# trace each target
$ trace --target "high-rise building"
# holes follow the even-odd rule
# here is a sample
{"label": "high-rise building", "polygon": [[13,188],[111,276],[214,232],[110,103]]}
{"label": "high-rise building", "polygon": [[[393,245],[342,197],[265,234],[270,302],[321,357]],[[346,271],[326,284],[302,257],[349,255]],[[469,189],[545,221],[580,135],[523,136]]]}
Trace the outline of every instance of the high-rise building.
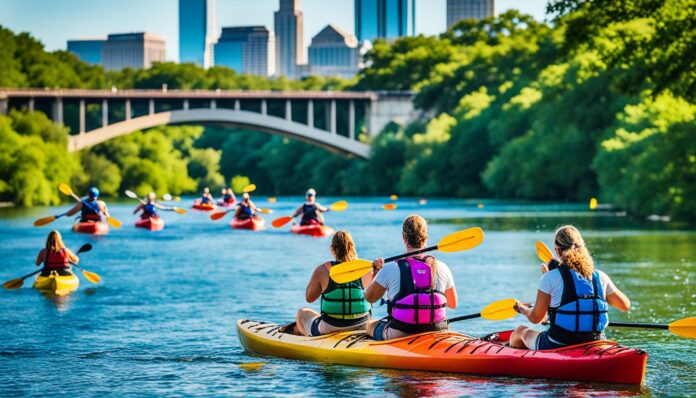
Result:
{"label": "high-rise building", "polygon": [[215,65],[226,66],[237,71],[237,72],[262,76],[270,76],[275,74],[275,35],[263,26],[244,26],[242,27],[224,27],[214,49],[215,59]]}
{"label": "high-rise building", "polygon": [[309,75],[332,76],[351,78],[357,73],[360,63],[360,52],[356,37],[345,33],[338,28],[332,25],[328,25],[313,37],[309,49],[309,63],[305,73]]}
{"label": "high-rise building", "polygon": [[137,33],[109,34],[102,51],[103,63],[105,70],[119,70],[127,67],[137,69],[147,68],[151,67],[153,62],[164,62],[166,58],[165,39],[159,36],[145,32]]}
{"label": "high-rise building", "polygon": [[457,22],[463,19],[482,19],[494,15],[494,0],[447,0],[447,22],[448,30]]}
{"label": "high-rise building", "polygon": [[274,13],[274,23],[276,43],[276,74],[291,77],[295,77],[297,73],[297,65],[306,63],[303,42],[303,15],[300,9],[300,0],[280,0],[279,10]]}
{"label": "high-rise building", "polygon": [[372,41],[377,38],[394,39],[415,34],[415,0],[354,0],[355,24],[355,30],[358,40],[362,42],[367,40]]}
{"label": "high-rise building", "polygon": [[67,45],[67,50],[73,53],[81,60],[89,64],[100,65],[102,64],[102,51],[106,38],[100,37],[98,38],[85,38],[72,40],[68,40]]}
{"label": "high-rise building", "polygon": [[179,62],[183,63],[187,62],[196,64],[207,68],[213,65],[214,56],[213,51],[216,34],[216,4],[215,0],[179,0]]}

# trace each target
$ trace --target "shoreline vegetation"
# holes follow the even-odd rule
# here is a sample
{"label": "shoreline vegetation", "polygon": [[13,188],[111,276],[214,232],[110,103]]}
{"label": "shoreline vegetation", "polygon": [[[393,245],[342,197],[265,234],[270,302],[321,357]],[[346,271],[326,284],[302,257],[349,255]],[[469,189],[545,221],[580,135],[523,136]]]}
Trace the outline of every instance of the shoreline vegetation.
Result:
{"label": "shoreline vegetation", "polygon": [[0,87],[110,88],[193,89],[304,90],[413,90],[418,111],[433,117],[405,125],[390,124],[373,141],[369,160],[347,159],[301,142],[263,133],[208,126],[163,126],[133,133],[76,153],[67,153],[68,127],[54,125],[43,113],[18,111],[0,117],[0,202],[14,202],[19,206],[56,205],[62,200],[55,186],[64,181],[81,190],[96,184],[109,197],[124,191],[191,194],[207,186],[216,190],[237,180],[254,181],[260,194],[294,195],[313,185],[322,195],[360,195],[521,199],[525,200],[585,202],[595,196],[602,203],[612,203],[637,216],[660,215],[691,222],[696,219],[696,90],[694,16],[696,1],[558,0],[549,2],[550,23],[539,22],[513,11],[479,21],[461,21],[442,35],[407,37],[392,42],[376,41],[366,57],[367,67],[354,79],[314,78],[298,81],[242,75],[221,66],[206,70],[190,64],[159,63],[147,70],[104,71],[101,67],[87,65],[66,51],[46,52],[41,43],[29,35],[0,28]]}

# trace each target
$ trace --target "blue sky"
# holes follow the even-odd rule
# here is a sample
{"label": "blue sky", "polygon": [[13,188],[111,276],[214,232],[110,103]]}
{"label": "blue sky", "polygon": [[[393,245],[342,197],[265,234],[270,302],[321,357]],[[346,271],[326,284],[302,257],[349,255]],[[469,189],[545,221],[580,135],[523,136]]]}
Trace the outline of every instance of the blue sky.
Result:
{"label": "blue sky", "polygon": [[[178,0],[0,0],[0,24],[16,32],[27,31],[43,42],[48,50],[65,49],[67,39],[137,31],[148,31],[165,37],[167,41],[167,59],[178,61]],[[301,7],[304,14],[304,24],[305,46],[309,45],[312,36],[319,32],[327,23],[332,23],[348,33],[354,33],[353,0],[301,0]],[[273,13],[278,7],[278,0],[217,0],[218,29],[223,26],[264,25],[273,31]],[[416,32],[430,35],[440,33],[446,29],[446,0],[416,0]],[[515,7],[539,20],[544,20],[545,0],[496,0],[496,14]]]}

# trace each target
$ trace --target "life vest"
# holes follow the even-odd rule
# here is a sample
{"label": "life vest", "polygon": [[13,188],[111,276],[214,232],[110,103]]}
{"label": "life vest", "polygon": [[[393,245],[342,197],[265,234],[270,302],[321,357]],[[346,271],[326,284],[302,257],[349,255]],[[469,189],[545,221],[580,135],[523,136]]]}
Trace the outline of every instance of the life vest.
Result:
{"label": "life vest", "polygon": [[50,269],[56,269],[69,268],[69,262],[67,254],[63,248],[57,251],[53,251],[47,250],[46,257],[44,263],[44,267]]}
{"label": "life vest", "polygon": [[81,218],[82,221],[101,221],[101,211],[98,203],[96,199],[82,199]]}
{"label": "life vest", "polygon": [[317,212],[317,208],[316,204],[310,204],[304,203],[302,209],[302,218],[300,224],[303,225],[315,224],[319,224]]}
{"label": "life vest", "polygon": [[447,301],[445,294],[435,289],[432,282],[432,270],[428,264],[414,258],[397,261],[400,273],[400,291],[392,300],[388,301],[389,327],[408,333],[417,333],[447,329],[446,307]]}
{"label": "life vest", "polygon": [[[371,310],[371,305],[364,297],[364,290],[361,278],[351,282],[340,284],[336,283],[329,277],[329,283],[326,289],[321,295],[321,311],[322,317],[329,317],[334,319],[349,320],[364,318]],[[327,264],[335,265],[337,263],[333,261]]]}
{"label": "life vest", "polygon": [[249,205],[247,205],[242,202],[240,202],[238,206],[241,208],[241,212],[239,216],[240,219],[244,219],[251,218],[254,216],[254,212]]}
{"label": "life vest", "polygon": [[143,207],[143,213],[141,217],[144,218],[148,218],[152,217],[157,216],[157,208],[154,204],[150,203],[146,203]]}
{"label": "life vest", "polygon": [[233,195],[229,194],[225,194],[223,197],[223,202],[228,203],[233,202],[235,201],[235,197]]}
{"label": "life vest", "polygon": [[200,204],[205,204],[212,203],[212,201],[209,197],[204,195],[204,196],[201,197]]}
{"label": "life vest", "polygon": [[591,281],[582,277],[576,272],[562,264],[558,269],[563,279],[563,292],[559,307],[549,307],[549,320],[550,324],[549,337],[561,343],[568,344],[573,344],[601,339],[603,331],[608,324],[608,305],[600,281],[600,277],[597,271],[593,272]]}

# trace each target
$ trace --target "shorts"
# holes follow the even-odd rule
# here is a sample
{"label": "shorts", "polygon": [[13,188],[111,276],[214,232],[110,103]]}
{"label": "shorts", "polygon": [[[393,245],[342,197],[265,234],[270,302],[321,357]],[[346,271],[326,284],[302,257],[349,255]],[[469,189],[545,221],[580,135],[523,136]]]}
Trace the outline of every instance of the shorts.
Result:
{"label": "shorts", "polygon": [[386,318],[381,320],[375,327],[373,334],[374,340],[378,341],[382,341],[394,339],[410,335],[410,334],[399,330],[388,327],[388,321]]}
{"label": "shorts", "polygon": [[[550,350],[559,348],[567,346],[573,344],[566,344],[555,340],[550,337],[548,331],[542,331],[537,337],[535,347],[536,350]],[[599,339],[605,339],[603,332]]]}
{"label": "shorts", "polygon": [[322,320],[321,316],[317,316],[303,325],[304,329],[309,332],[309,336],[319,336],[336,332],[350,331],[355,330],[360,330],[365,328],[365,325],[369,317],[363,321],[352,325],[341,327],[334,326]]}

